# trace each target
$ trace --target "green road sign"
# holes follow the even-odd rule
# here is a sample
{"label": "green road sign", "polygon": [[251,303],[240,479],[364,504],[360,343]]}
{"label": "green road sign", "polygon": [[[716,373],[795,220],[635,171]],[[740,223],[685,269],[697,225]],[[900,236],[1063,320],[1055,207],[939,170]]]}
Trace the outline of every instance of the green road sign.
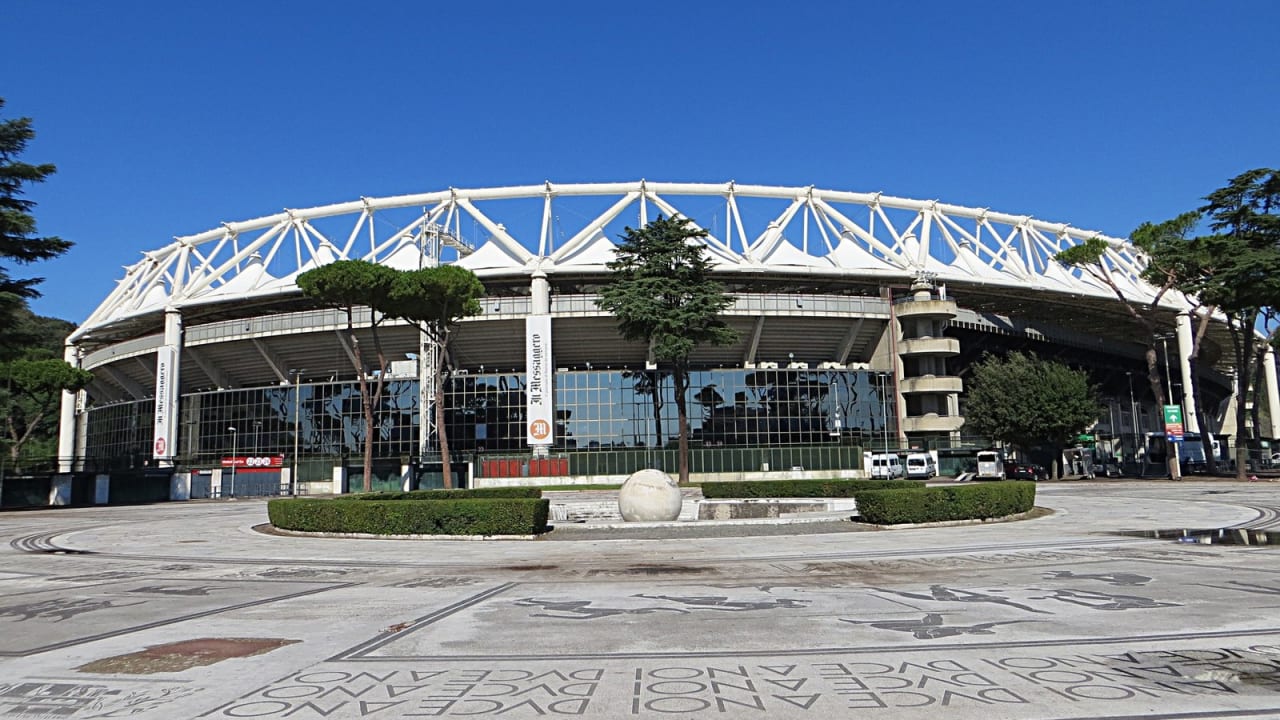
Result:
{"label": "green road sign", "polygon": [[1178,405],[1164,405],[1163,410],[1164,422],[1166,435],[1169,440],[1177,441],[1182,439],[1183,431],[1182,407]]}

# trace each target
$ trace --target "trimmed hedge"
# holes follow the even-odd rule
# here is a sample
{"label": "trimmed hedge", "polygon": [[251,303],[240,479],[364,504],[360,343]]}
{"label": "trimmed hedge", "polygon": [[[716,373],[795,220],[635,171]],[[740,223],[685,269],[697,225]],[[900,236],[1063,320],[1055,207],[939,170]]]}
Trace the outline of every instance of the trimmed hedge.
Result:
{"label": "trimmed hedge", "polygon": [[1029,511],[1034,507],[1036,483],[1027,481],[1007,481],[998,483],[930,487],[911,489],[890,489],[861,492],[854,496],[863,522],[883,525],[995,518]]}
{"label": "trimmed hedge", "polygon": [[268,514],[271,523],[278,528],[297,531],[399,535],[422,534],[460,535],[528,535],[546,532],[550,500],[530,498],[510,498],[438,500],[358,500],[350,498],[320,499],[276,499],[268,502]]}
{"label": "trimmed hedge", "polygon": [[346,497],[350,499],[366,501],[395,500],[448,500],[465,499],[530,498],[536,499],[542,496],[540,487],[491,487],[489,488],[461,489],[431,489],[427,490],[375,492],[355,494]]}
{"label": "trimmed hedge", "polygon": [[886,489],[915,489],[923,487],[923,482],[907,480],[849,480],[832,479],[828,480],[783,480],[728,482],[706,482],[701,484],[703,497],[709,499],[764,498],[852,497],[861,492]]}

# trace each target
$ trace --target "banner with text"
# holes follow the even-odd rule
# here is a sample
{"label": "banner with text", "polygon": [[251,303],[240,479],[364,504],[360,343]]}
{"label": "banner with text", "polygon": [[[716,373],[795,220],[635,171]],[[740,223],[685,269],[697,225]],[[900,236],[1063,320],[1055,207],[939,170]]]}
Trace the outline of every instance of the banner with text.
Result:
{"label": "banner with text", "polygon": [[528,445],[550,445],[554,443],[554,394],[553,387],[554,369],[552,365],[551,342],[551,315],[533,315],[526,318],[526,432]]}
{"label": "banner with text", "polygon": [[153,446],[153,459],[171,458],[174,454],[172,446],[172,436],[176,431],[176,418],[173,412],[177,406],[177,348],[167,345],[163,345],[157,348]]}

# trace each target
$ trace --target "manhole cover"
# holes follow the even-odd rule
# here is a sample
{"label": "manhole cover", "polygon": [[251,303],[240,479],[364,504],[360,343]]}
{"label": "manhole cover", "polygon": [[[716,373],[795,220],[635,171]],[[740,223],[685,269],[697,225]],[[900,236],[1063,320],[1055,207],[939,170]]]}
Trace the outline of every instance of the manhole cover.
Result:
{"label": "manhole cover", "polygon": [[297,643],[299,640],[259,638],[202,638],[148,647],[143,651],[101,659],[78,667],[78,671],[96,673],[147,674],[166,672],[179,672],[193,667],[210,665],[227,659],[259,655],[289,644]]}

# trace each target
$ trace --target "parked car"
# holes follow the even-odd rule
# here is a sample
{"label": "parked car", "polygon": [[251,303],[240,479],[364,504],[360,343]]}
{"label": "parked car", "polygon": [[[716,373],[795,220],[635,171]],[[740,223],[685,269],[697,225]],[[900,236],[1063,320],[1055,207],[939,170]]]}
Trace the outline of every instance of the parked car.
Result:
{"label": "parked car", "polygon": [[1006,475],[1000,453],[994,449],[976,452],[977,470],[974,480],[1006,480]]}
{"label": "parked car", "polygon": [[937,466],[931,454],[927,453],[909,453],[906,459],[906,477],[910,479],[930,479],[937,475]]}
{"label": "parked car", "polygon": [[874,479],[892,479],[904,477],[904,469],[898,455],[891,453],[871,454],[871,469],[870,476]]}
{"label": "parked car", "polygon": [[1043,466],[1031,463],[1010,461],[1005,461],[1004,466],[1005,475],[1009,479],[1030,480],[1034,481],[1045,480],[1048,476]]}

